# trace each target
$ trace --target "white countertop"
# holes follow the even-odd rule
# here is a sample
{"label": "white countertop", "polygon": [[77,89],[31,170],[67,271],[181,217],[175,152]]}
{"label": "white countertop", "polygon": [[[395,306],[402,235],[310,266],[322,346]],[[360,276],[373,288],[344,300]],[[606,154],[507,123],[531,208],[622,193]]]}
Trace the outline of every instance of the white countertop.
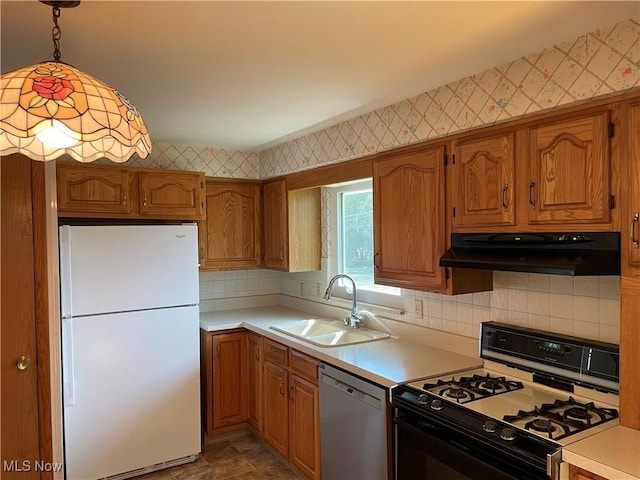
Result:
{"label": "white countertop", "polygon": [[622,426],[616,426],[577,442],[563,448],[563,460],[571,464],[611,480],[640,480],[640,431]]}
{"label": "white countertop", "polygon": [[397,384],[423,378],[444,375],[454,372],[478,367],[482,365],[482,359],[472,357],[394,337],[365,343],[333,347],[320,347],[268,328],[272,325],[288,321],[318,318],[306,312],[278,306],[246,309],[209,312],[200,312],[200,328],[209,331],[219,331],[241,327],[265,336],[326,362],[349,371],[385,387],[391,387]]}

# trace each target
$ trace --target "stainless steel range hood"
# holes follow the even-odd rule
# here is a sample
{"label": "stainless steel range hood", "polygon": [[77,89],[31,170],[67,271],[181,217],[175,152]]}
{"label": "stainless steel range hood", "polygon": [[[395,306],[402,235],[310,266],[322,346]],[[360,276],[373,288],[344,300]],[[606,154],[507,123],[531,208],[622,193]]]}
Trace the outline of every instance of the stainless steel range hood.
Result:
{"label": "stainless steel range hood", "polygon": [[620,232],[604,232],[570,233],[561,233],[498,233],[452,234],[451,247],[440,259],[440,266],[476,269],[509,271],[577,276],[582,275],[620,275]]}

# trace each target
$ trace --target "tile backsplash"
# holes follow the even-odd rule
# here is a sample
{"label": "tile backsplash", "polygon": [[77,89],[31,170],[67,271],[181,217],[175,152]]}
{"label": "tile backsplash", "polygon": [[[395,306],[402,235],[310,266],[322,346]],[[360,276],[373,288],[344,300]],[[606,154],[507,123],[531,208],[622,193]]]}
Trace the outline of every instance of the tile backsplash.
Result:
{"label": "tile backsplash", "polygon": [[201,272],[199,277],[200,301],[223,299],[227,298],[248,297],[276,294],[280,294],[280,272],[261,269],[253,269],[249,270],[212,272]]}
{"label": "tile backsplash", "polygon": [[[367,305],[366,308],[381,317],[473,338],[478,338],[480,322],[495,321],[618,344],[620,333],[620,303],[619,298],[620,276],[595,276],[577,277],[495,271],[493,291],[450,296],[405,289],[405,308],[403,312]],[[326,270],[294,274],[281,274],[281,294],[319,302],[326,286]],[[416,300],[422,301],[423,318],[417,318],[415,310]],[[345,307],[349,302],[341,302]]]}

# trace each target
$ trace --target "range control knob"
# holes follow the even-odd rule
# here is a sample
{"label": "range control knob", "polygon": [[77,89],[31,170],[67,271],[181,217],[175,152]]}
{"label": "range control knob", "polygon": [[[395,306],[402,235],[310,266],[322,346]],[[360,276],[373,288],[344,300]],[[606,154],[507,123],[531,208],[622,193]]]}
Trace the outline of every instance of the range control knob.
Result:
{"label": "range control knob", "polygon": [[438,399],[436,399],[431,402],[431,409],[438,411],[443,409],[444,408],[444,404],[442,400]]}
{"label": "range control knob", "polygon": [[498,427],[498,423],[492,420],[489,420],[484,423],[482,427],[484,431],[491,433],[496,432]]}
{"label": "range control knob", "polygon": [[516,440],[515,439],[517,435],[516,430],[512,428],[504,428],[500,433],[500,437],[505,440],[510,441]]}
{"label": "range control knob", "polygon": [[419,403],[419,404],[424,405],[428,403],[429,402],[429,398],[428,395],[424,394],[420,394],[417,399]]}

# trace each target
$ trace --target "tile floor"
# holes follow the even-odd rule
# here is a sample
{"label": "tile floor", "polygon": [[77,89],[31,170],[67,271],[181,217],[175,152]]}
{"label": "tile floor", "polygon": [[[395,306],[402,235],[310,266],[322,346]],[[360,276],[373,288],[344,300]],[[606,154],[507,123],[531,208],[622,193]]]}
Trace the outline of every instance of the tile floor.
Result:
{"label": "tile floor", "polygon": [[203,451],[198,460],[195,462],[152,473],[138,478],[140,480],[301,480],[300,476],[293,472],[277,455],[273,453],[249,431],[244,430],[218,436],[205,437]]}

